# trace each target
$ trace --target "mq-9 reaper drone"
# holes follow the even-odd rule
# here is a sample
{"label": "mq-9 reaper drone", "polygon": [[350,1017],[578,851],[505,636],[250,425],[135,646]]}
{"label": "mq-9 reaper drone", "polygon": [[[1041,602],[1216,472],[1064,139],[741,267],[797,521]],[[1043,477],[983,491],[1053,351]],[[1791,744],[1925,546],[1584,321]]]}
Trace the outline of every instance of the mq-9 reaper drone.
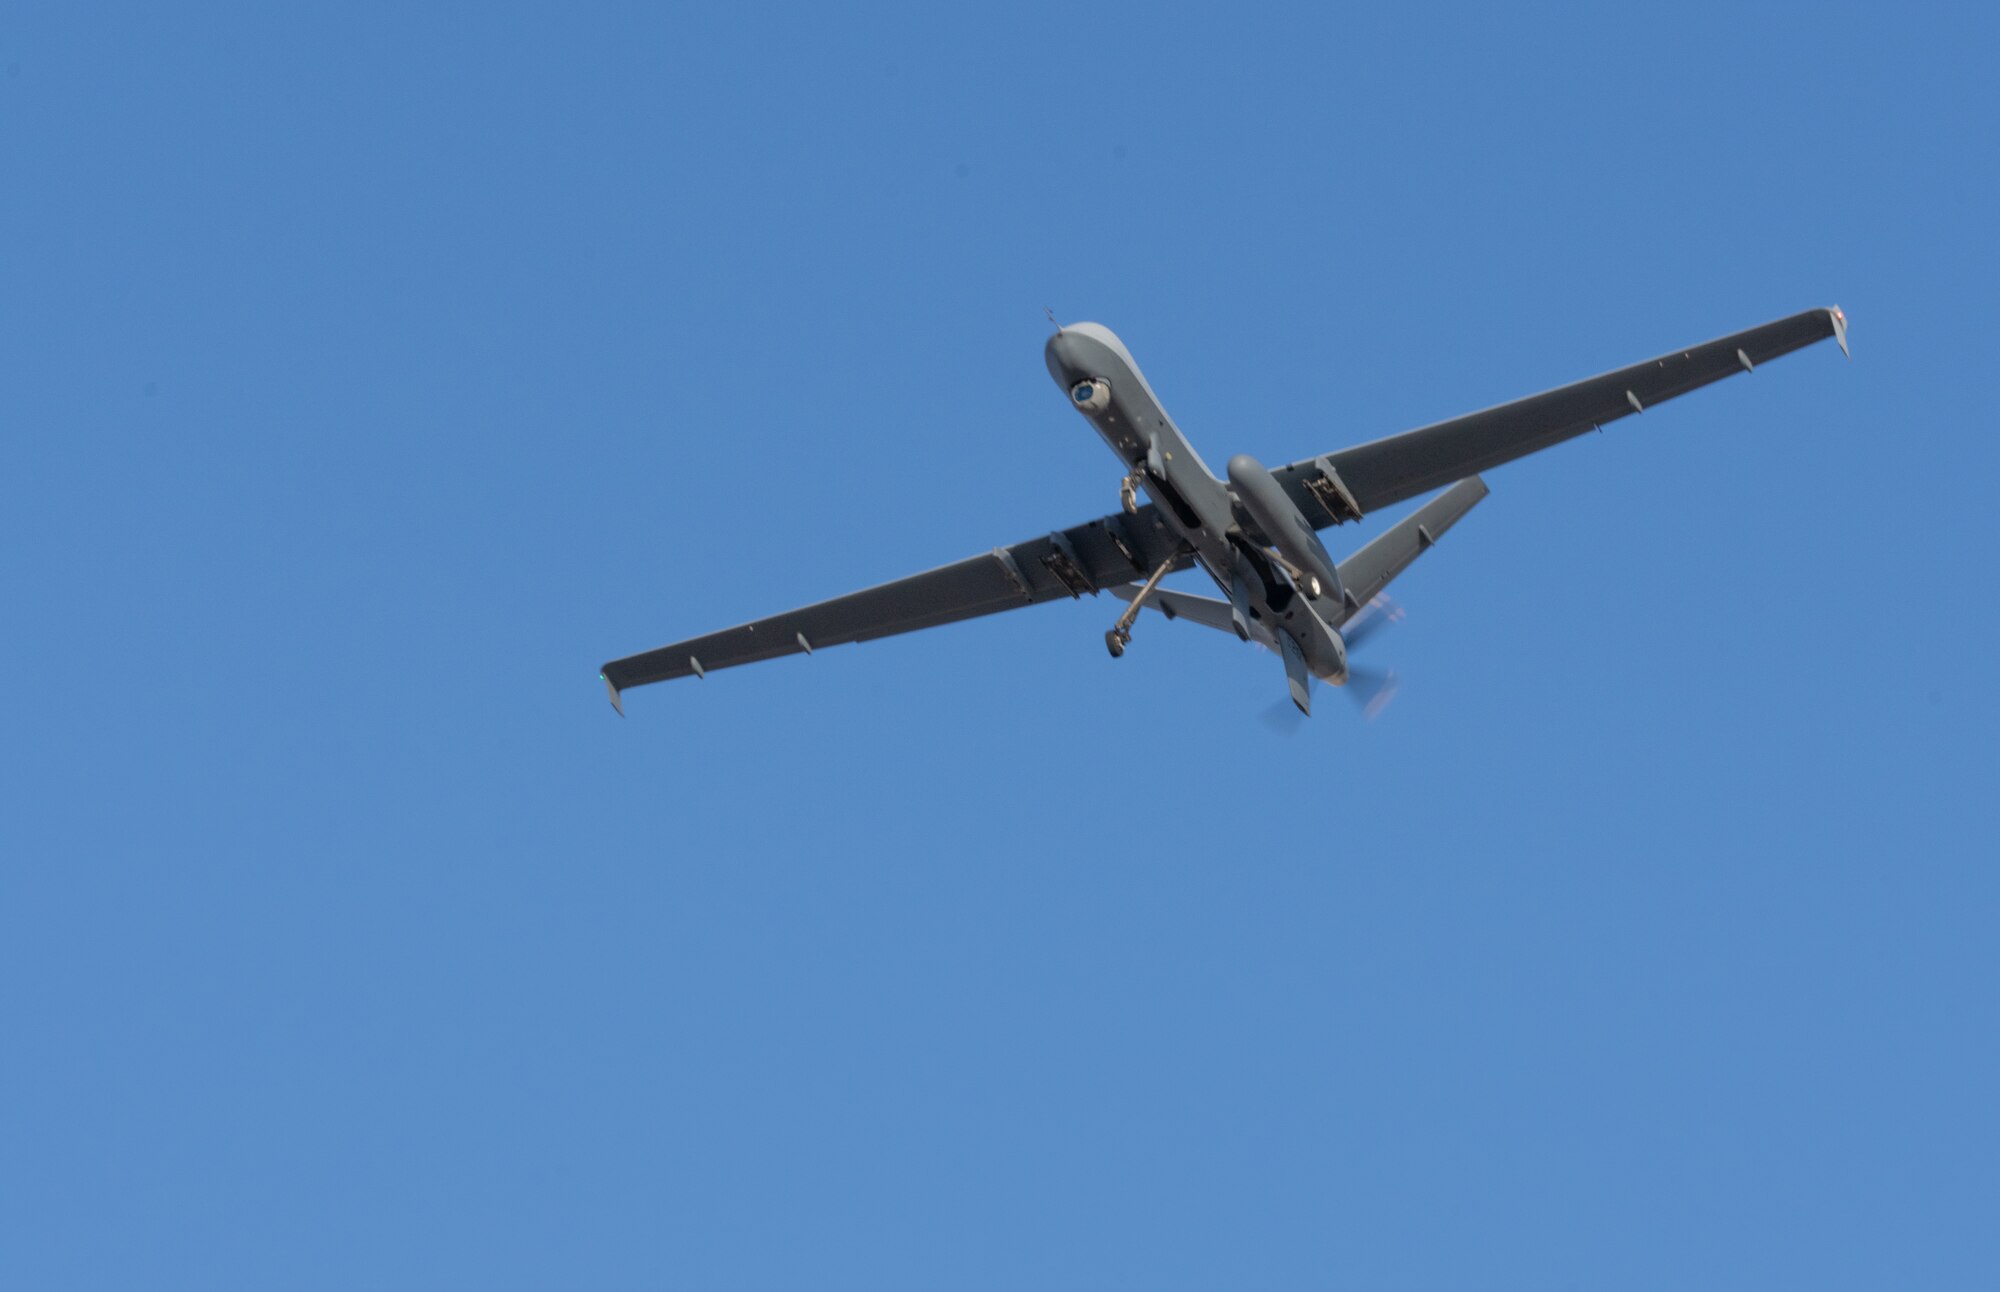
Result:
{"label": "mq-9 reaper drone", "polygon": [[[1127,347],[1107,328],[1090,322],[1059,327],[1044,348],[1054,381],[1126,466],[1118,513],[867,590],[607,663],[600,672],[616,708],[629,687],[931,627],[1026,605],[1107,590],[1130,603],[1105,637],[1112,656],[1123,655],[1141,606],[1232,633],[1281,655],[1294,704],[1309,713],[1312,677],[1341,687],[1351,680],[1346,646],[1384,620],[1379,593],[1488,493],[1477,474],[1831,336],[1847,351],[1845,315],[1836,307],[1808,311],[1521,400],[1270,470],[1246,453],[1232,457],[1222,479],[1209,470],[1157,399]],[[1335,563],[1317,533],[1444,486],[1448,488],[1342,562]],[[1199,564],[1225,596],[1219,600],[1160,588],[1165,576]]]}

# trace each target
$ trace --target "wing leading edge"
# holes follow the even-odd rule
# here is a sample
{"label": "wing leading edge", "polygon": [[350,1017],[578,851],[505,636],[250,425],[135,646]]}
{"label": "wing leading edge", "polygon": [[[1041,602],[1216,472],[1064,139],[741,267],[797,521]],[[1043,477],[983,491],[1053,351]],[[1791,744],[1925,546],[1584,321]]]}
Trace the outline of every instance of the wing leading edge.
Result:
{"label": "wing leading edge", "polygon": [[[707,673],[713,670],[894,635],[1066,597],[1077,597],[1145,577],[1180,544],[1149,504],[1133,515],[1116,514],[851,594],[609,662],[600,670],[614,705],[622,713],[621,693],[629,687]],[[1183,553],[1173,569],[1187,568],[1192,559]]]}
{"label": "wing leading edge", "polygon": [[1383,508],[1553,445],[1829,337],[1847,349],[1845,316],[1837,306],[1804,312],[1549,391],[1277,469],[1273,474],[1301,512],[1319,527]]}

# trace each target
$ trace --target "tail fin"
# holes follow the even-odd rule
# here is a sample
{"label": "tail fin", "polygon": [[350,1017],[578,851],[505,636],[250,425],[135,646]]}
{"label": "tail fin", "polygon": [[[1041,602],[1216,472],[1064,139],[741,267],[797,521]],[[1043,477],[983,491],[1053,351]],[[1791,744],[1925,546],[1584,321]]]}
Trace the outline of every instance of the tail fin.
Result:
{"label": "tail fin", "polygon": [[1341,563],[1337,570],[1348,601],[1337,627],[1344,626],[1374,597],[1472,508],[1489,493],[1480,477],[1474,476],[1458,482]]}

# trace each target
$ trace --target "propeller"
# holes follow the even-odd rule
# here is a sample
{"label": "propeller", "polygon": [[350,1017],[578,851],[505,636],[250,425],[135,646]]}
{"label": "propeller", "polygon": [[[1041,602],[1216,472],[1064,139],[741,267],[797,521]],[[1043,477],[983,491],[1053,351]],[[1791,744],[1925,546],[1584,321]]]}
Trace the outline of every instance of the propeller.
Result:
{"label": "propeller", "polygon": [[[1347,683],[1340,688],[1357,707],[1365,720],[1373,721],[1381,715],[1393,700],[1399,688],[1399,676],[1394,670],[1352,664],[1350,655]],[[1384,593],[1378,593],[1349,622],[1341,634],[1350,652],[1373,638],[1386,626],[1401,622],[1405,616],[1403,608]],[[1264,715],[1267,725],[1285,734],[1294,734],[1304,725],[1305,717],[1288,697],[1275,702]],[[1315,695],[1321,688],[1321,682],[1315,676],[1307,682]]]}
{"label": "propeller", "polygon": [[1386,625],[1401,622],[1405,615],[1403,608],[1385,593],[1378,593],[1365,604],[1342,631],[1342,637],[1350,648],[1360,645],[1376,634]]}
{"label": "propeller", "polygon": [[1364,718],[1371,721],[1379,717],[1393,700],[1399,688],[1399,675],[1392,670],[1350,666],[1348,681],[1342,689],[1359,707]]}

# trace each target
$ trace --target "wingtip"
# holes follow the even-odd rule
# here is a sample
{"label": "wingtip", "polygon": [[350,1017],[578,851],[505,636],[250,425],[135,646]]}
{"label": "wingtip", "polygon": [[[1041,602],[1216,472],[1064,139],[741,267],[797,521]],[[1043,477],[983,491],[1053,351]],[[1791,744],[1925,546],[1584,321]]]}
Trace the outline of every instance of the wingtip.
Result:
{"label": "wingtip", "polygon": [[1829,309],[1829,317],[1832,324],[1834,336],[1844,355],[1851,360],[1851,353],[1847,336],[1847,318],[1842,308],[1837,304]]}
{"label": "wingtip", "polygon": [[605,682],[611,705],[621,718],[625,717],[622,705],[622,698],[620,690],[602,671],[599,678]]}

